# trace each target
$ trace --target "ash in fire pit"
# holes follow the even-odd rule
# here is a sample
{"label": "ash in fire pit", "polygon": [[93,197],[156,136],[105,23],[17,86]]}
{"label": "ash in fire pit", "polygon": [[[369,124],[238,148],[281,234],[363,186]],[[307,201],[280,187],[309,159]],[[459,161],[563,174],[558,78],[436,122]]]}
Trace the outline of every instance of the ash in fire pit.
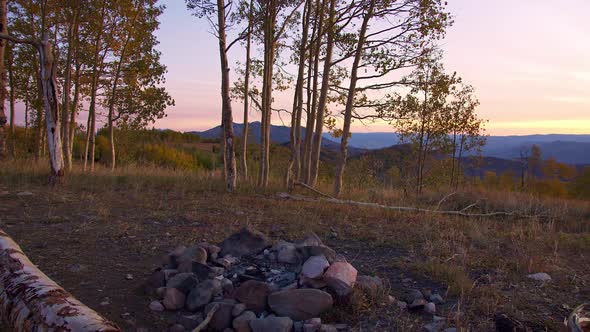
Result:
{"label": "ash in fire pit", "polygon": [[[157,269],[146,282],[146,291],[159,299],[150,304],[151,311],[176,311],[169,331],[188,331],[209,329],[213,331],[260,332],[303,331],[307,332],[349,330],[345,324],[323,324],[319,316],[350,295],[357,280],[357,270],[343,257],[327,246],[313,233],[298,243],[281,241],[273,245],[265,235],[252,229],[245,228],[226,239],[218,246],[207,243],[202,243],[186,247],[179,247],[165,257],[162,267]],[[376,286],[380,288],[380,279],[374,278]]]}

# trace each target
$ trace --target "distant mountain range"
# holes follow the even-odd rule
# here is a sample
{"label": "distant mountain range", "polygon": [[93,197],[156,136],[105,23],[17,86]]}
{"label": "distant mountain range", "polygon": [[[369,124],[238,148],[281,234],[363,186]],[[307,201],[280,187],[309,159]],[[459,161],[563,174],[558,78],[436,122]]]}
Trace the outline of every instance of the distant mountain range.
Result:
{"label": "distant mountain range", "polygon": [[[529,150],[533,144],[539,145],[544,158],[554,157],[558,161],[570,164],[590,164],[590,135],[579,135],[552,134],[546,135],[504,136],[489,136],[483,150],[483,156],[510,160],[519,158],[521,150]],[[351,156],[361,154],[366,151],[386,148],[401,143],[396,133],[377,132],[375,133],[353,133],[349,141]],[[271,140],[278,144],[287,144],[290,140],[290,128],[285,126],[273,126],[271,130]],[[339,138],[338,142],[328,133],[323,135],[323,148],[336,150],[339,146]],[[218,126],[202,132],[193,132],[204,138],[219,138],[222,129]],[[250,135],[256,142],[260,142],[260,122],[252,122],[250,126]],[[234,132],[236,136],[243,136],[243,124],[234,124]],[[302,128],[303,136],[306,128]]]}

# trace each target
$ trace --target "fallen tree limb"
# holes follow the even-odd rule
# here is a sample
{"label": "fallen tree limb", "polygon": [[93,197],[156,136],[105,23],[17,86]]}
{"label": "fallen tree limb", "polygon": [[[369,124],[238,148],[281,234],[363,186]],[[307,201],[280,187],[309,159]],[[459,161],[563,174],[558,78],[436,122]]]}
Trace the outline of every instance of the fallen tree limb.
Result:
{"label": "fallen tree limb", "polygon": [[49,278],[30,261],[16,242],[0,229],[0,319],[11,328],[11,331],[21,332],[30,331],[65,331],[88,332],[121,332],[122,330],[114,324],[83,304]]}
{"label": "fallen tree limb", "polygon": [[[501,211],[488,213],[468,213],[463,210],[459,211],[449,211],[428,209],[415,207],[397,206],[391,206],[375,203],[346,200],[337,199],[325,194],[322,195],[327,198],[311,199],[306,197],[293,195],[286,193],[279,193],[278,197],[300,201],[317,201],[328,202],[336,204],[351,205],[366,207],[371,207],[397,211],[416,212],[437,214],[446,215],[453,215],[465,217],[497,217],[508,216],[526,218],[533,218],[540,217],[540,215],[525,215],[514,212]],[[312,191],[319,193],[321,193],[314,188]],[[306,188],[311,189],[306,184]]]}

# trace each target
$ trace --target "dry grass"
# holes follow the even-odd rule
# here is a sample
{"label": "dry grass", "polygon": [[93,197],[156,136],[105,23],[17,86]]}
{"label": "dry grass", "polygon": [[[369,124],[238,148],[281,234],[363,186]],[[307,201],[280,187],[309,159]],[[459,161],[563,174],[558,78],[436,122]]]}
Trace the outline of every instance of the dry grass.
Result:
{"label": "dry grass", "polygon": [[[0,190],[35,192],[36,198],[5,201],[14,205],[0,206],[3,216],[1,226],[12,223],[18,241],[33,246],[44,237],[52,237],[40,230],[30,231],[26,223],[49,225],[71,224],[83,244],[97,234],[118,239],[133,236],[138,240],[124,240],[124,250],[154,257],[178,244],[204,238],[217,242],[238,227],[249,224],[268,231],[276,229],[276,236],[295,240],[311,230],[328,239],[335,230],[339,236],[328,243],[344,253],[364,273],[375,273],[389,281],[393,295],[401,288],[398,276],[403,274],[445,284],[452,304],[441,313],[460,328],[482,331],[493,329],[491,318],[498,311],[508,312],[524,320],[542,324],[549,330],[557,330],[568,309],[590,299],[590,207],[588,202],[564,200],[540,199],[530,195],[476,190],[467,190],[455,193],[431,192],[419,197],[406,197],[395,191],[367,190],[348,193],[346,198],[392,205],[407,205],[458,211],[477,202],[472,209],[483,212],[498,211],[514,211],[537,216],[533,218],[467,218],[419,213],[405,213],[372,208],[349,207],[318,202],[302,202],[276,199],[276,192],[284,190],[278,178],[266,191],[251,185],[242,186],[237,194],[226,194],[217,174],[183,172],[153,168],[125,167],[114,172],[99,167],[91,176],[77,166],[62,185],[53,189],[47,187],[46,164],[19,161],[0,165]],[[419,319],[356,293],[358,303],[335,315],[349,316],[350,321],[367,330],[367,320],[379,321],[384,330],[412,331],[420,328]],[[527,273],[547,272],[555,279],[545,286],[526,278]],[[59,242],[60,250],[76,250],[72,244]],[[383,317],[391,317],[395,322],[383,322]],[[47,257],[46,269],[52,269]],[[302,189],[299,193],[312,196]]]}

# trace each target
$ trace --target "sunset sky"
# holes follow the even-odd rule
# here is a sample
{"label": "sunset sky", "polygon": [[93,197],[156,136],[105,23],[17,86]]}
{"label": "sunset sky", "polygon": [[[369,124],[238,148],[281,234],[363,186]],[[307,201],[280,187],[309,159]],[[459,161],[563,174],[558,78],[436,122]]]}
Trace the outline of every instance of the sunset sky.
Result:
{"label": "sunset sky", "polygon": [[[479,111],[480,116],[490,120],[487,133],[495,135],[546,133],[590,133],[590,18],[590,0],[564,0],[559,2],[548,0],[498,0],[494,1],[472,0],[449,0],[449,8],[455,18],[455,23],[440,46],[446,51],[444,63],[449,71],[455,71],[476,88],[481,104]],[[168,118],[157,122],[156,127],[184,130],[203,130],[219,124],[220,112],[218,49],[215,38],[209,34],[207,23],[188,14],[183,0],[168,0],[162,2],[167,6],[158,35],[164,63],[168,66],[167,85],[176,102],[176,106],[169,110]],[[354,131],[392,131],[386,124],[363,125],[357,124]],[[232,52],[232,64],[241,59],[243,52],[238,48]],[[235,122],[241,122],[241,108],[237,102],[234,106]],[[257,113],[252,110],[251,117],[257,119]],[[274,123],[281,123],[277,116]]]}

